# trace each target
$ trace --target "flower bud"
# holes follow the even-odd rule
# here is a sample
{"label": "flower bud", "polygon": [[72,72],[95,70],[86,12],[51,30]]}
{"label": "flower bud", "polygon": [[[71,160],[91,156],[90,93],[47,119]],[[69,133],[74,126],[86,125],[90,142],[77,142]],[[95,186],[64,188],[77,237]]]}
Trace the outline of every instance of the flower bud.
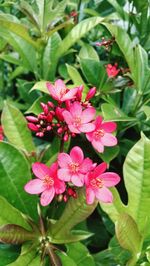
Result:
{"label": "flower bud", "polygon": [[69,137],[69,135],[67,134],[65,134],[63,139],[66,143],[68,141]]}
{"label": "flower bud", "polygon": [[58,127],[57,133],[60,134],[63,132],[63,128],[61,126],[59,129]]}
{"label": "flower bud", "polygon": [[54,104],[52,102],[48,101],[48,103],[47,103],[50,108],[54,108]]}
{"label": "flower bud", "polygon": [[78,87],[78,90],[76,96],[77,100],[79,101],[83,100],[82,99],[83,85],[82,85]]}
{"label": "flower bud", "polygon": [[38,122],[38,118],[33,116],[26,116],[26,118],[29,122],[33,122],[34,123]]}
{"label": "flower bud", "polygon": [[47,115],[49,110],[48,109],[48,105],[44,103],[41,102],[40,104],[43,110],[45,115]]}
{"label": "flower bud", "polygon": [[36,132],[40,129],[37,127],[38,126],[32,123],[28,123],[27,125],[29,129],[35,132]]}
{"label": "flower bud", "polygon": [[44,135],[44,133],[43,132],[40,132],[36,133],[36,136],[41,137],[45,136]]}
{"label": "flower bud", "polygon": [[64,121],[63,115],[62,114],[65,109],[64,108],[56,107],[55,114],[58,120],[60,121]]}
{"label": "flower bud", "polygon": [[85,101],[89,101],[92,97],[93,98],[96,92],[96,87],[94,87],[90,89],[86,96]]}

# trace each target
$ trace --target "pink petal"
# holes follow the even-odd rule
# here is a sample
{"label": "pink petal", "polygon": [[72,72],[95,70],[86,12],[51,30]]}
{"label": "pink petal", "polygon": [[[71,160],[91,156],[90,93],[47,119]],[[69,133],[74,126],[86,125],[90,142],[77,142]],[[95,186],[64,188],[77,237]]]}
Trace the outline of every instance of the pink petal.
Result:
{"label": "pink petal", "polygon": [[52,164],[49,169],[49,176],[53,178],[53,179],[57,178],[57,177],[58,163],[56,162]]}
{"label": "pink petal", "polygon": [[51,83],[47,82],[46,85],[49,91],[51,96],[56,100],[58,100],[59,97],[58,96],[57,92],[55,88]]}
{"label": "pink petal", "polygon": [[93,163],[91,159],[87,158],[85,159],[84,160],[80,166],[80,172],[85,173],[86,173],[91,170]]}
{"label": "pink petal", "polygon": [[68,124],[69,130],[73,133],[81,134],[80,133],[82,132],[78,130],[79,129],[70,124],[69,126]]}
{"label": "pink petal", "polygon": [[101,126],[103,119],[101,116],[97,116],[95,120],[95,122],[96,128],[102,127]]}
{"label": "pink petal", "polygon": [[86,191],[86,198],[87,204],[93,204],[93,203],[95,199],[95,194],[93,190],[89,188],[87,188]]}
{"label": "pink petal", "polygon": [[93,132],[89,132],[91,133],[86,133],[86,138],[89,139],[87,140],[91,142],[93,139]]}
{"label": "pink petal", "polygon": [[117,124],[113,122],[104,122],[103,124],[102,122],[101,128],[104,129],[105,132],[110,133],[116,130]]}
{"label": "pink petal", "polygon": [[117,145],[117,138],[111,134],[107,133],[106,132],[102,138],[101,136],[101,143],[105,146],[113,146]]}
{"label": "pink petal", "polygon": [[49,189],[44,191],[41,195],[40,202],[42,206],[46,206],[53,200],[55,193],[55,191],[53,187]]}
{"label": "pink petal", "polygon": [[60,79],[59,79],[55,81],[55,85],[54,86],[56,91],[59,96],[62,90],[66,90],[67,89],[65,83]]}
{"label": "pink petal", "polygon": [[65,169],[61,168],[63,169],[59,169],[57,175],[58,173],[58,178],[61,180],[68,182],[71,180],[71,176],[72,176],[69,170],[70,169]]}
{"label": "pink petal", "polygon": [[68,164],[72,163],[71,157],[66,153],[60,153],[58,156],[58,163],[61,168],[68,168]]}
{"label": "pink petal", "polygon": [[55,192],[56,194],[60,194],[64,192],[66,188],[66,186],[64,182],[58,179],[57,180],[55,183]]}
{"label": "pink petal", "polygon": [[111,192],[105,187],[95,190],[95,195],[98,200],[103,202],[106,203],[112,203],[113,199],[113,196]]}
{"label": "pink petal", "polygon": [[78,127],[81,132],[86,132],[84,133],[89,132],[96,130],[95,129],[95,125],[92,123],[88,123],[86,124],[82,124]]}
{"label": "pink petal", "polygon": [[86,109],[82,112],[81,119],[82,123],[87,123],[94,119],[95,114],[96,112],[95,108],[91,107],[90,107]]}
{"label": "pink petal", "polygon": [[101,177],[104,183],[104,186],[109,187],[110,187],[114,186],[120,182],[120,176],[118,174],[110,172],[107,172],[100,175],[100,179]]}
{"label": "pink petal", "polygon": [[80,147],[76,146],[75,147],[74,146],[70,152],[70,156],[73,162],[81,164],[83,162],[84,156],[83,152]]}
{"label": "pink petal", "polygon": [[49,177],[49,167],[42,163],[38,162],[34,163],[32,166],[32,170],[35,176],[36,176],[41,179],[45,179],[44,178],[47,174]]}
{"label": "pink petal", "polygon": [[102,141],[99,141],[93,140],[92,143],[93,146],[98,152],[103,153],[104,151],[104,147],[102,143],[100,142]]}
{"label": "pink petal", "polygon": [[106,171],[107,167],[107,163],[104,162],[100,164],[94,169],[94,178],[98,177],[104,173]]}
{"label": "pink petal", "polygon": [[84,184],[84,175],[80,174],[73,174],[71,178],[72,183],[76,186],[78,187],[82,187]]}
{"label": "pink petal", "polygon": [[63,114],[64,119],[67,124],[72,124],[73,122],[73,118],[69,111],[65,110],[64,112],[63,110],[62,116]]}
{"label": "pink petal", "polygon": [[81,117],[82,111],[82,107],[80,103],[79,102],[75,102],[71,105],[70,110],[70,112],[73,117],[77,117],[77,116]]}
{"label": "pink petal", "polygon": [[74,98],[78,90],[78,88],[72,88],[74,89],[70,89],[62,98],[63,101],[67,100],[72,99]]}
{"label": "pink petal", "polygon": [[35,180],[30,180],[24,187],[25,191],[31,194],[39,194],[45,190],[45,186],[43,185],[43,181],[39,179],[33,179]]}

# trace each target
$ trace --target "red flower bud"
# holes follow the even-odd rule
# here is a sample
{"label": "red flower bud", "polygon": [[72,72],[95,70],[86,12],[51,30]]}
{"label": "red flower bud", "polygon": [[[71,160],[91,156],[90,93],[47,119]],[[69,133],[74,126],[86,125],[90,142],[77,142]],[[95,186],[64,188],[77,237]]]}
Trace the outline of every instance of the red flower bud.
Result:
{"label": "red flower bud", "polygon": [[47,103],[50,108],[54,108],[54,104],[52,102],[48,101],[48,103]]}
{"label": "red flower bud", "polygon": [[82,99],[83,85],[82,85],[78,87],[78,90],[76,95],[76,99],[79,101],[83,100]]}
{"label": "red flower bud", "polygon": [[64,108],[56,107],[55,114],[58,120],[60,121],[64,121],[63,115],[62,114],[65,109]]}
{"label": "red flower bud", "polygon": [[65,134],[63,139],[66,143],[68,141],[69,137],[69,135],[67,134]]}
{"label": "red flower bud", "polygon": [[43,110],[45,115],[47,115],[49,111],[48,109],[48,105],[44,103],[41,102],[40,104]]}
{"label": "red flower bud", "polygon": [[94,87],[90,89],[86,96],[85,101],[89,101],[92,97],[93,98],[96,92],[96,87]]}
{"label": "red flower bud", "polygon": [[41,137],[45,136],[44,135],[44,133],[43,132],[40,132],[36,133],[36,136]]}
{"label": "red flower bud", "polygon": [[33,122],[34,123],[38,122],[38,118],[33,116],[26,116],[26,118],[29,122]]}
{"label": "red flower bud", "polygon": [[38,126],[32,123],[28,123],[27,125],[29,129],[35,132],[37,132],[39,130]]}

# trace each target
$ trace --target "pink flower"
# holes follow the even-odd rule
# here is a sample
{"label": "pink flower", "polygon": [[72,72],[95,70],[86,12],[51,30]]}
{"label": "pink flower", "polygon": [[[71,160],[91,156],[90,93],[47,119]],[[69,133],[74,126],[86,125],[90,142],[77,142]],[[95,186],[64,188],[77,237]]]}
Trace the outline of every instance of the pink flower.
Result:
{"label": "pink flower", "polygon": [[2,126],[0,124],[0,142],[3,141],[4,137],[3,132],[4,134]]}
{"label": "pink flower", "polygon": [[93,122],[95,126],[95,130],[92,132],[86,134],[87,139],[89,140],[95,149],[99,152],[104,152],[104,146],[115,146],[117,143],[117,138],[111,134],[110,133],[116,130],[116,123],[112,122],[103,122],[103,120],[101,116],[98,116],[94,122]]}
{"label": "pink flower", "polygon": [[70,155],[69,155],[66,153],[60,153],[58,157],[58,163],[60,167],[60,168],[58,171],[58,177],[59,179],[64,181],[71,182],[75,185],[79,187],[83,186],[84,184],[84,178],[86,173],[92,169],[93,169],[93,165],[92,160],[91,160],[88,158],[84,159],[84,156],[82,151],[80,147],[76,146],[70,151]]}
{"label": "pink flower", "polygon": [[106,66],[106,71],[109,78],[111,78],[116,77],[120,70],[121,69],[117,69],[117,64],[113,65],[109,64]]}
{"label": "pink flower", "polygon": [[104,173],[106,171],[107,165],[105,162],[103,162],[94,169],[94,171],[88,173],[86,177],[85,176],[86,194],[86,198],[87,204],[91,204],[94,202],[95,198],[99,200],[100,201],[107,203],[111,203],[113,201],[113,197],[112,194],[109,189],[106,188],[114,186],[120,182],[120,178],[118,174],[112,172],[108,172]]}
{"label": "pink flower", "polygon": [[71,106],[68,112],[66,109],[63,113],[64,119],[66,123],[67,123],[70,130],[73,133],[90,132],[94,130],[95,129],[95,125],[89,121],[93,120],[96,112],[95,108],[93,107],[86,108],[86,109],[82,111],[82,107],[80,103],[78,102],[74,102]]}
{"label": "pink flower", "polygon": [[33,172],[37,178],[29,181],[25,186],[24,188],[26,192],[27,192],[30,194],[38,194],[42,193],[41,195],[40,202],[42,206],[45,206],[49,204],[53,199],[55,195],[56,194],[60,194],[64,192],[65,190],[65,184],[63,181],[59,180],[57,176],[58,164],[56,163],[54,163],[49,167],[42,163],[37,162],[33,164],[32,167]]}
{"label": "pink flower", "polygon": [[63,101],[74,99],[78,89],[76,88],[70,89],[70,90],[65,86],[64,82],[60,79],[56,80],[56,81],[54,85],[53,85],[50,83],[48,81],[46,85],[52,97],[56,100],[61,102],[65,102]]}

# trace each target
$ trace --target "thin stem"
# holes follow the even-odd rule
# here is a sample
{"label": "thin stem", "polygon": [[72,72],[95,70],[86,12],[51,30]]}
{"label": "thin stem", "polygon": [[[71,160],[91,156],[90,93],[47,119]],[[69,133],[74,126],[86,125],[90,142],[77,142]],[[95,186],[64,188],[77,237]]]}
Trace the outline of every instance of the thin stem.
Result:
{"label": "thin stem", "polygon": [[60,152],[63,152],[64,148],[64,141],[63,137],[65,136],[62,136],[60,146]]}

